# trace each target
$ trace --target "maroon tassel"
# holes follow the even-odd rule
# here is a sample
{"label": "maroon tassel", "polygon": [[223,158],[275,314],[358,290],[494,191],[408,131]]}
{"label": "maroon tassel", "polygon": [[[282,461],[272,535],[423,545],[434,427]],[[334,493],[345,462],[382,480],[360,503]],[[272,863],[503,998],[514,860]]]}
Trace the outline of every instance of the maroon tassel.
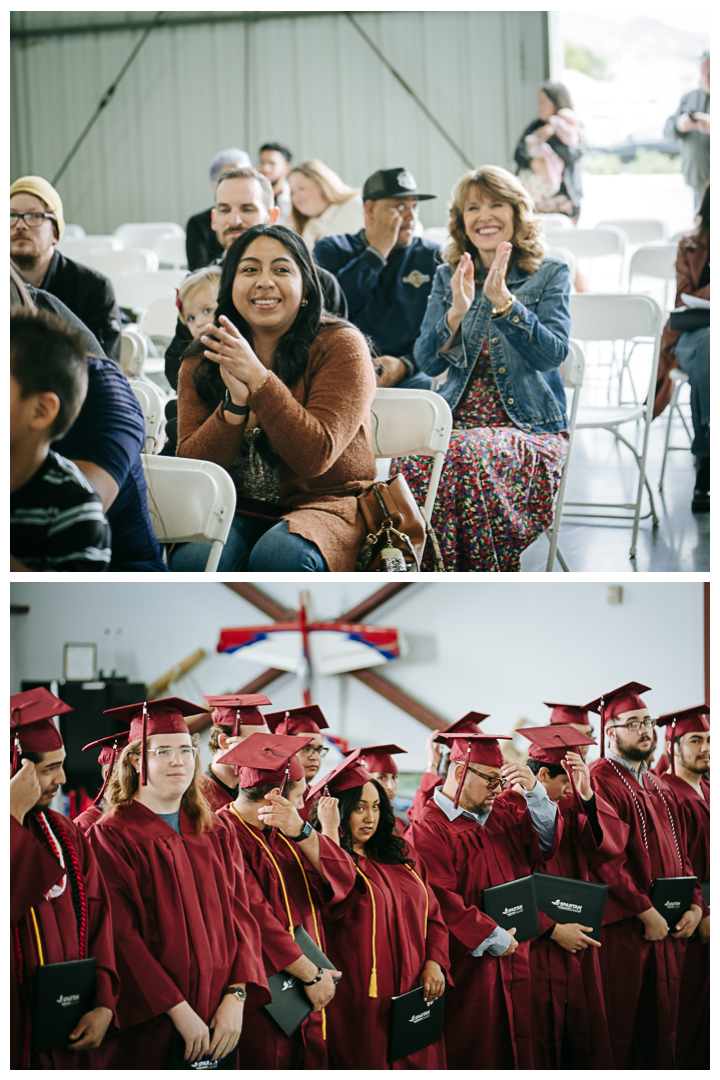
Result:
{"label": "maroon tassel", "polygon": [[469,764],[471,752],[471,745],[468,746],[467,754],[462,773],[461,778],[454,800],[453,805],[454,809],[457,809],[459,804],[459,800]]}
{"label": "maroon tassel", "polygon": [[98,805],[106,789],[115,765],[117,754],[117,741],[115,741],[112,748],[112,759],[108,770],[99,793],[93,801],[92,805]]}
{"label": "maroon tassel", "polygon": [[675,774],[675,764],[674,759],[675,741],[675,737],[676,719],[673,719],[672,724],[672,735],[671,739],[670,760],[671,767],[673,776]]}
{"label": "maroon tassel", "polygon": [[604,699],[601,695],[600,704],[600,716],[601,720],[600,743],[600,756],[605,757],[605,734],[604,711]]}
{"label": "maroon tassel", "polygon": [[240,735],[241,717],[241,711],[239,707],[236,711],[236,714],[233,732],[233,737],[237,737]]}
{"label": "maroon tassel", "polygon": [[142,786],[147,786],[147,719],[148,721],[147,703],[143,703],[141,753],[140,782]]}

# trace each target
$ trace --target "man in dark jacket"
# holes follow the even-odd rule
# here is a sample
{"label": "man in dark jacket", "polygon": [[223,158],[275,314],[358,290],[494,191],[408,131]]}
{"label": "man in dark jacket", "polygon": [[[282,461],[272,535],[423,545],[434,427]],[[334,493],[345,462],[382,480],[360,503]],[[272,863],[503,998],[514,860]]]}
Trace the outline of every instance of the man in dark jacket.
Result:
{"label": "man in dark jacket", "polygon": [[43,177],[27,176],[19,179],[11,187],[11,261],[23,279],[29,284],[54,294],[89,328],[101,344],[105,355],[119,363],[121,351],[121,319],[111,280],[97,270],[77,263],[63,256],[55,247],[64,233],[63,205],[59,195]]}
{"label": "man in dark jacket", "polygon": [[664,132],[665,138],[671,140],[680,139],[683,164],[683,173],[687,184],[693,188],[695,195],[695,208],[699,206],[703,191],[710,175],[710,53],[705,51],[700,58],[700,86],[684,95],[675,114],[667,120]]}
{"label": "man in dark jacket", "polygon": [[415,179],[405,167],[377,170],[363,186],[365,228],[357,233],[325,237],[316,244],[312,255],[320,266],[336,275],[347,299],[351,321],[370,338],[378,353],[379,385],[429,389],[432,380],[425,374],[414,374],[413,350],[425,313],[434,275],[440,260],[440,246],[415,236],[419,201],[435,198],[434,194],[419,194]]}

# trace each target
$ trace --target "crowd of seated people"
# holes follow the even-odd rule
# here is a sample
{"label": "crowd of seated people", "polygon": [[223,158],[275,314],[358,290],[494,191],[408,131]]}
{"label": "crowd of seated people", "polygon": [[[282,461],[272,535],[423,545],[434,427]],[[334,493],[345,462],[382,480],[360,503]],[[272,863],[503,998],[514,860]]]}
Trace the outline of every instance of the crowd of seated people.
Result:
{"label": "crowd of seated people", "polygon": [[[189,274],[178,290],[176,332],[165,353],[165,376],[177,397],[168,403],[167,439],[162,454],[216,461],[233,477],[237,494],[237,513],[219,565],[221,570],[332,572],[354,570],[364,533],[356,501],[375,480],[370,413],[375,386],[437,390],[453,410],[453,434],[433,515],[447,571],[519,571],[521,554],[552,523],[554,498],[568,448],[568,415],[560,367],[569,352],[569,267],[547,254],[540,209],[549,209],[527,178],[558,187],[563,156],[575,158],[582,131],[553,84],[544,84],[539,103],[548,109],[520,140],[531,165],[519,161],[518,176],[491,164],[469,171],[458,180],[451,195],[445,248],[421,236],[419,203],[433,198],[405,166],[377,169],[357,191],[316,158],[293,166],[291,151],[279,141],[262,144],[255,169],[247,152],[236,148],[217,153],[209,167],[214,206],[189,218],[186,231]],[[138,403],[118,367],[120,317],[109,279],[60,255],[55,248],[64,230],[61,196],[43,178],[31,176],[18,179],[11,188],[11,266],[21,303],[64,313],[84,331],[90,376],[87,403],[56,449],[72,460],[99,492],[112,534],[109,570],[190,571],[204,568],[203,545],[186,543],[162,554],[150,526],[141,460],[144,442]],[[690,372],[698,474],[693,510],[709,510],[709,416],[707,330],[664,341],[667,370],[676,364]],[[702,257],[709,220],[709,186],[700,228],[681,250],[694,253],[692,291],[709,296],[709,260]],[[425,500],[431,461],[420,456],[395,462],[419,504]],[[577,198],[564,211],[577,221]],[[571,189],[566,161],[562,184]]]}

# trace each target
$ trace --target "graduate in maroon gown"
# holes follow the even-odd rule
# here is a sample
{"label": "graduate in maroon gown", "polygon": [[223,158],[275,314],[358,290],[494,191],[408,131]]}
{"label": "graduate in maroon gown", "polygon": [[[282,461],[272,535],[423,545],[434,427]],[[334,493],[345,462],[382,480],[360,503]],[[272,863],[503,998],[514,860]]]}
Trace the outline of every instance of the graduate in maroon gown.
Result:
{"label": "graduate in maroon gown", "polygon": [[[379,746],[358,748],[361,761],[373,780],[377,780],[385,790],[392,807],[398,788],[399,771],[397,764],[391,754],[406,753],[406,751],[393,744]],[[405,835],[409,823],[399,817],[393,805],[393,811],[395,815],[395,830],[401,837]],[[348,751],[346,757],[356,751]]]}
{"label": "graduate in maroon gown", "polygon": [[[698,882],[710,884],[710,817],[709,790],[702,783],[710,768],[710,741],[709,706],[703,705],[660,716],[656,722],[665,729],[667,752],[671,765],[663,780],[672,788],[684,817],[688,851]],[[676,1067],[680,1069],[710,1069],[710,919],[709,914],[700,921],[696,932],[687,942],[687,949],[680,987]]]}
{"label": "graduate in maroon gown", "polygon": [[307,786],[305,801],[299,812],[304,821],[310,821],[311,801],[308,797],[308,792],[321,768],[323,760],[330,750],[324,743],[322,731],[330,728],[320,707],[316,705],[304,705],[291,709],[265,714],[265,719],[271,732],[280,735],[289,735],[302,738],[305,742],[304,748],[297,753],[304,768]]}
{"label": "graduate in maroon gown", "polygon": [[[609,891],[602,934],[601,964],[606,1006],[616,1068],[674,1068],[680,981],[687,941],[707,909],[698,886],[693,906],[673,926],[652,906],[650,893],[655,879],[694,875],[685,840],[684,822],[673,790],[649,771],[645,760],[652,741],[653,720],[640,694],[649,688],[633,681],[590,703],[588,708],[601,716],[601,753],[607,736],[607,753],[590,766],[593,786],[629,828],[624,876],[607,878]],[[605,880],[605,867],[597,867],[597,880]]]}
{"label": "graduate in maroon gown", "polygon": [[[73,710],[45,689],[39,688],[11,696],[10,869],[11,986],[10,1001],[10,1068],[93,1069],[97,1067],[96,1053],[114,1017],[118,988],[109,900],[95,857],[83,835],[67,818],[48,809],[65,777],[63,770],[65,754],[61,736],[51,717]],[[94,1002],[71,1033],[72,1045],[38,1053],[31,1050],[33,1027],[42,1025],[43,1017],[33,1014],[33,983],[38,966],[90,958],[96,959]]]}
{"label": "graduate in maroon gown", "polygon": [[[527,875],[554,854],[563,828],[556,806],[526,765],[505,763],[497,740],[509,737],[471,734],[438,736],[452,746],[447,779],[408,831],[407,840],[422,857],[450,934],[451,976],[454,986],[448,987],[445,1014],[445,1044],[449,1068],[522,1069],[533,1068],[531,1036],[531,997],[538,989],[531,985],[529,962],[530,941],[518,944],[512,931],[501,928],[483,909],[483,890]],[[497,803],[497,796],[504,785],[521,783],[528,808],[522,815]],[[553,925],[540,911],[538,916],[541,934]]]}
{"label": "graduate in maroon gown", "polygon": [[442,747],[438,740],[440,734],[480,733],[479,725],[491,714],[482,714],[472,711],[440,731],[433,731],[429,734],[426,744],[428,763],[422,775],[411,806],[407,812],[407,819],[411,822],[419,817],[427,802],[431,799],[436,788],[442,786],[446,775],[442,771],[442,762],[443,754]]}
{"label": "graduate in maroon gown", "polygon": [[219,760],[228,750],[253,734],[270,732],[259,709],[259,705],[271,705],[270,699],[262,694],[226,695],[204,696],[204,700],[212,709],[213,725],[210,732],[208,746],[213,757],[206,771],[198,779],[199,787],[214,812],[237,797],[237,779],[231,766],[219,764]]}
{"label": "graduate in maroon gown", "polygon": [[[544,1069],[612,1069],[614,1065],[604,1003],[599,955],[600,945],[588,932],[599,929],[583,922],[556,923],[551,932],[531,941],[530,963],[533,986],[546,981],[549,993],[533,994],[532,1030],[534,1067]],[[608,804],[594,792],[584,754],[590,745],[597,745],[589,734],[581,734],[579,725],[554,723],[547,727],[523,727],[518,730],[530,742],[528,766],[558,807],[564,830],[555,854],[543,867],[546,873],[583,881],[593,880],[589,869],[610,860],[622,860],[628,830]],[[498,801],[523,798],[518,790],[503,793]]]}
{"label": "graduate in maroon gown", "polygon": [[[592,737],[593,729],[590,721],[587,707],[583,706],[543,702],[546,706],[552,710],[549,721],[549,725],[570,725],[582,734]],[[584,744],[577,749],[584,759],[588,746]],[[519,728],[519,733],[523,734],[523,729]]]}
{"label": "graduate in maroon gown", "polygon": [[[299,814],[306,788],[305,767],[295,752],[306,744],[307,737],[255,735],[234,747],[220,760],[238,770],[239,797],[218,812],[217,817],[241,847],[248,877],[253,874],[265,902],[258,915],[261,927],[265,970],[268,976],[284,970],[305,984],[305,991],[315,1010],[292,1037],[287,1038],[263,1008],[250,1008],[240,1045],[242,1067],[255,1069],[328,1068],[327,1032],[332,1023],[332,1007],[324,1011],[334,996],[333,969],[321,971],[304,956],[293,938],[293,931],[301,925],[327,956],[322,918],[327,907],[345,898],[354,885],[355,870],[350,856],[327,838],[318,834]],[[335,799],[321,799],[326,806],[335,805]]]}
{"label": "graduate in maroon gown", "polygon": [[389,1065],[388,1044],[392,998],[422,985],[426,1004],[431,1004],[445,992],[445,971],[449,970],[448,933],[421,859],[395,831],[395,818],[383,783],[372,777],[366,766],[372,755],[358,748],[317,787],[337,797],[339,816],[320,803],[312,813],[326,834],[351,855],[356,865],[357,884],[346,900],[327,910],[325,920],[329,954],[344,972],[333,1003],[329,1035],[330,1068],[336,1069],[445,1069],[446,1065],[443,1039]]}
{"label": "graduate in maroon gown", "polygon": [[123,748],[127,745],[129,732],[124,732],[108,736],[88,744],[82,748],[83,752],[91,748],[102,747],[98,756],[98,763],[101,768],[103,783],[94,801],[86,809],[73,819],[75,825],[86,834],[89,830],[102,815],[105,809],[104,796],[108,781]]}
{"label": "graduate in maroon gown", "polygon": [[106,711],[131,723],[129,739],[106,790],[107,811],[88,833],[106,881],[111,901],[121,983],[118,1011],[121,1032],[119,1038],[108,1041],[107,1069],[167,1069],[171,1051],[192,1062],[236,1056],[246,995],[264,1002],[270,999],[262,963],[259,929],[249,909],[239,853],[233,836],[221,827],[197,787],[198,753],[183,717],[204,711],[199,707],[176,697]]}

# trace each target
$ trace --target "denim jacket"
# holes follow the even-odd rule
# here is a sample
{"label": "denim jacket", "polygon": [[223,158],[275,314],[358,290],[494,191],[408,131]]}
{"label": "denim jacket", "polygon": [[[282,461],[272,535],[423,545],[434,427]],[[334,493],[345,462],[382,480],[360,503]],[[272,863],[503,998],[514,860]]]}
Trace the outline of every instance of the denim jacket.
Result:
{"label": "denim jacket", "polygon": [[507,415],[523,431],[538,433],[558,432],[568,427],[564,386],[558,369],[567,356],[570,327],[569,296],[570,289],[569,268],[558,258],[545,258],[539,269],[531,275],[514,265],[509,269],[508,286],[516,300],[508,314],[491,319],[492,305],[478,285],[472,306],[463,318],[456,344],[442,355],[439,350],[451,338],[445,317],[452,307],[451,268],[446,263],[437,270],[414,355],[417,369],[436,376],[448,370],[447,380],[437,389],[453,410],[464,392],[484,342],[489,340],[489,353],[496,381]]}

